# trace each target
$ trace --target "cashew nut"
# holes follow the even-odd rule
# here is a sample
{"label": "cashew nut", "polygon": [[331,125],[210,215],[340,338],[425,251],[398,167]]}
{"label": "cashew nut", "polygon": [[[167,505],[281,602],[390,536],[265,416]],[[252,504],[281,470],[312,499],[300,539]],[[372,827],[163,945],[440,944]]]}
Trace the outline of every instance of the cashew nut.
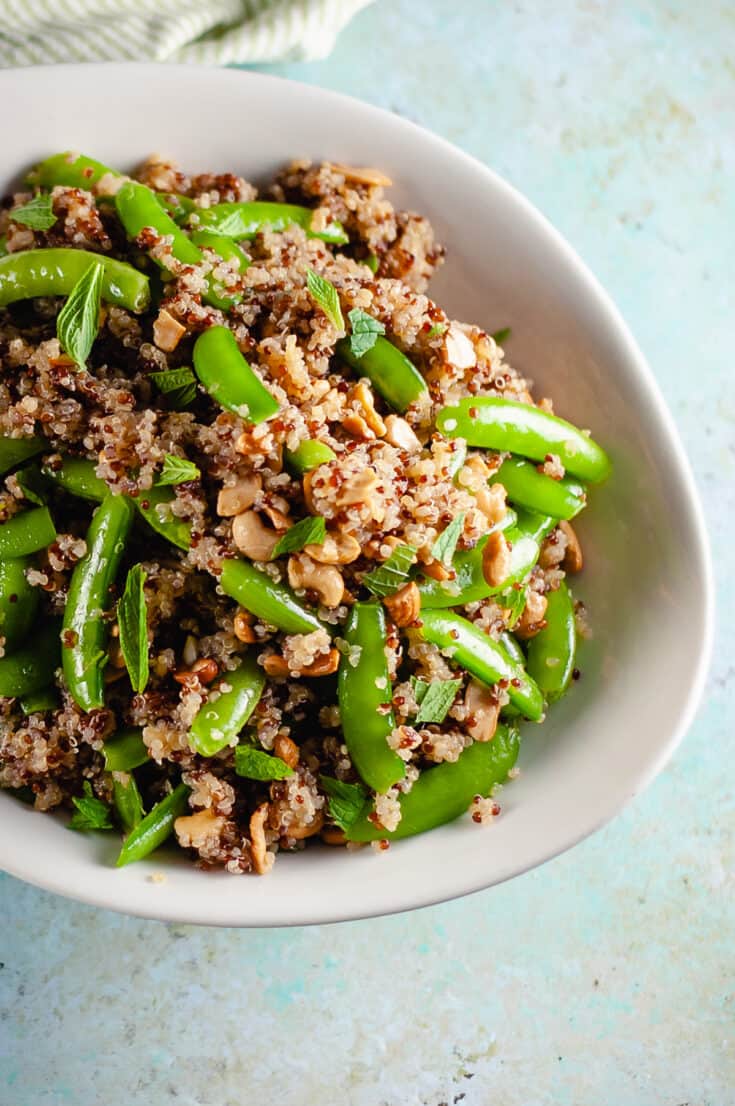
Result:
{"label": "cashew nut", "polygon": [[253,506],[262,488],[262,480],[259,474],[252,473],[238,479],[234,484],[222,488],[218,494],[217,505],[217,513],[222,517],[230,517],[240,514]]}
{"label": "cashew nut", "polygon": [[406,627],[414,623],[419,616],[421,603],[421,595],[415,581],[410,581],[392,595],[386,596],[382,601],[388,610],[394,623],[399,627]]}
{"label": "cashew nut", "polygon": [[251,844],[251,855],[254,869],[257,874],[267,874],[273,866],[274,860],[273,854],[268,854],[264,828],[269,814],[269,804],[265,802],[258,806],[250,818],[249,829]]}
{"label": "cashew nut", "polygon": [[257,511],[249,510],[237,515],[233,520],[232,527],[233,539],[239,551],[252,560],[261,561],[267,561],[271,559],[273,551],[278,540],[278,534],[263,523]]}
{"label": "cashew nut", "polygon": [[494,531],[489,534],[482,553],[482,566],[484,579],[492,587],[498,587],[502,585],[509,575],[511,566],[511,553],[503,533],[498,531]]}
{"label": "cashew nut", "polygon": [[464,704],[467,711],[466,729],[476,742],[489,742],[493,737],[497,727],[500,711],[500,706],[492,689],[472,679],[465,692]]}
{"label": "cashew nut", "polygon": [[308,554],[302,553],[290,556],[288,564],[288,576],[289,582],[294,589],[304,588],[316,591],[325,607],[337,607],[341,601],[345,590],[344,580],[339,570],[333,565],[320,564],[312,559]]}

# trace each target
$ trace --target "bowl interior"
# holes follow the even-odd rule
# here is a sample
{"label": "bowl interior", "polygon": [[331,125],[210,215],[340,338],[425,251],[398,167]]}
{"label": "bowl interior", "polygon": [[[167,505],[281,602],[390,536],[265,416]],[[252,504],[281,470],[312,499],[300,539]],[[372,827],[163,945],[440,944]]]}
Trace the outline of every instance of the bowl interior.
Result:
{"label": "bowl interior", "polygon": [[[510,324],[509,359],[535,381],[537,393],[553,397],[557,412],[591,430],[613,457],[614,473],[607,485],[595,491],[579,525],[587,565],[574,590],[588,605],[594,635],[581,649],[582,679],[540,727],[525,726],[520,777],[502,793],[503,815],[491,829],[481,830],[465,820],[377,855],[316,848],[295,856],[282,856],[268,880],[244,879],[200,871],[163,851],[150,862],[119,871],[109,866],[117,846],[107,839],[69,833],[58,819],[38,816],[7,795],[0,795],[4,832],[0,837],[0,863],[9,872],[63,894],[124,911],[175,920],[230,925],[278,925],[361,917],[436,902],[493,884],[546,860],[581,839],[618,811],[661,767],[692,716],[708,658],[711,597],[705,535],[690,475],[671,421],[640,354],[612,305],[574,253],[526,201],[479,163],[399,118],[328,92],[254,74],[171,67],[111,65],[0,72],[5,101],[25,105],[4,122],[3,193],[31,163],[56,150],[76,148],[126,170],[153,150],[175,156],[188,170],[232,170],[258,181],[296,155],[379,166],[395,180],[394,202],[429,215],[449,256],[430,293],[455,317],[493,330]],[[163,871],[165,882],[149,879]]]}

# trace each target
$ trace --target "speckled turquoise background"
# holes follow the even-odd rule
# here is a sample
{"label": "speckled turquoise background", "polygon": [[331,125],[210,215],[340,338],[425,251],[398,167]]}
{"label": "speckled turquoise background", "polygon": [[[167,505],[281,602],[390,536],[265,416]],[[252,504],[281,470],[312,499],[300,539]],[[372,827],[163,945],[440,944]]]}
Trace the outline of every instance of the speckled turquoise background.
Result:
{"label": "speckled turquoise background", "polygon": [[1,1106],[163,1106],[240,1106],[245,1104],[379,1106],[730,1106],[735,1103],[733,775],[735,444],[733,258],[735,254],[735,9],[730,2],[559,0],[553,4],[383,0],[357,18],[323,64],[269,66],[272,72],[341,90],[401,113],[443,135],[492,166],[528,195],[572,242],[617,300],[647,354],[680,426],[706,506],[719,578],[718,643],[704,704],[689,736],[659,780],[606,830],[542,869],[467,900],[390,919],[312,929],[254,932],[205,930],[137,921],[69,903],[12,880],[2,879],[0,1075]]}

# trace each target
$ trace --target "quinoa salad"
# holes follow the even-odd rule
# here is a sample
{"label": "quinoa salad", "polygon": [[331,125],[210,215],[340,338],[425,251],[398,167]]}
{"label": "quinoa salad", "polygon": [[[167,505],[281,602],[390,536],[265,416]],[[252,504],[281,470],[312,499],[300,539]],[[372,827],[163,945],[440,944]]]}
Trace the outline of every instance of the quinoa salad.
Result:
{"label": "quinoa salad", "polygon": [[140,860],[168,840],[201,866],[265,875],[280,852],[321,845],[376,850],[463,816],[483,827],[500,815],[499,788],[516,774],[521,724],[538,723],[578,677],[575,648],[586,621],[567,579],[584,565],[573,522],[611,466],[589,432],[566,421],[504,358],[513,336],[451,319],[425,292],[445,253],[423,215],[396,210],[385,194],[391,181],[379,169],[295,160],[261,189],[231,172],[190,175],[169,160],[152,156],[130,176],[79,153],[61,153],[34,167],[0,210],[0,785],[40,812],[63,809],[71,830],[109,834],[118,866]]}

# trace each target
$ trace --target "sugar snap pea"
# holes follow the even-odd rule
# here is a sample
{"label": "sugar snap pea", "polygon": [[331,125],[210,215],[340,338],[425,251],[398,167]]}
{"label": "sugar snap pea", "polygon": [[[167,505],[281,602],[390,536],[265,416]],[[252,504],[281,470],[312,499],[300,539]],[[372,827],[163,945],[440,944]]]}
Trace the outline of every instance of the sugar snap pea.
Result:
{"label": "sugar snap pea", "polygon": [[104,703],[103,671],[106,659],[104,651],[108,633],[108,625],[103,616],[113,600],[110,593],[115,580],[132,520],[133,505],[123,496],[108,495],[96,510],[86,536],[87,553],[74,567],[63,617],[63,671],[68,690],[79,707],[86,711],[102,707]]}
{"label": "sugar snap pea", "polygon": [[59,463],[43,465],[42,473],[55,484],[72,495],[96,502],[102,502],[109,490],[108,485],[96,475],[94,462],[85,459],[69,457],[63,457]]}
{"label": "sugar snap pea", "polygon": [[406,355],[384,337],[378,336],[372,348],[358,358],[352,351],[349,337],[337,342],[336,354],[357,373],[368,378],[378,393],[396,410],[403,412],[414,402],[429,391],[422,375]]}
{"label": "sugar snap pea", "polygon": [[[226,262],[235,262],[234,266],[240,273],[244,273],[250,265],[250,261],[241,248],[231,238],[205,230],[191,233],[191,241],[199,248],[212,251]],[[242,294],[230,292],[225,285],[218,282],[216,276],[212,275],[209,278],[210,285],[207,300],[211,305],[225,311],[242,301]]]}
{"label": "sugar snap pea", "polygon": [[180,783],[171,793],[155,805],[125,840],[115,865],[121,867],[133,862],[139,861],[159,847],[171,834],[176,819],[184,814],[188,808],[187,802],[190,791],[186,784]]}
{"label": "sugar snap pea", "polygon": [[384,792],[405,776],[405,763],[388,744],[388,737],[396,726],[391,702],[392,692],[385,651],[387,638],[385,612],[381,604],[374,602],[358,602],[352,607],[344,632],[345,641],[359,652],[356,664],[349,655],[340,664],[338,676],[338,691],[340,714],[344,740],[357,773],[367,786],[378,792]]}
{"label": "sugar snap pea", "polygon": [[500,723],[491,741],[473,744],[463,751],[455,763],[447,762],[423,771],[408,793],[400,795],[401,820],[395,830],[388,831],[376,825],[369,816],[373,811],[373,803],[369,800],[356,820],[346,831],[347,840],[364,842],[383,839],[397,840],[422,833],[454,820],[467,811],[475,795],[488,796],[495,785],[504,781],[517,758],[519,747],[519,732]]}
{"label": "sugar snap pea", "polygon": [[20,698],[19,702],[22,710],[25,715],[29,715],[35,713],[44,713],[50,711],[55,711],[59,706],[59,701],[57,691],[55,685],[50,685]]}
{"label": "sugar snap pea", "polygon": [[146,762],[149,758],[149,754],[142,737],[142,730],[134,728],[130,728],[122,731],[105,741],[102,751],[107,771],[129,772]]}
{"label": "sugar snap pea", "polygon": [[137,784],[133,775],[129,773],[115,772],[112,780],[113,804],[124,833],[129,834],[142,822],[144,815],[143,803]]}
{"label": "sugar snap pea", "polygon": [[524,716],[534,721],[539,721],[543,715],[544,703],[541,691],[522,666],[513,661],[503,647],[467,619],[454,613],[441,610],[422,610],[420,631],[422,636],[450,656],[454,663],[469,672],[484,684],[493,685],[502,680],[507,681],[506,689],[511,702],[520,709]]}
{"label": "sugar snap pea", "polygon": [[259,666],[253,654],[248,654],[243,659],[240,667],[225,674],[219,686],[220,696],[202,705],[191,726],[189,741],[192,750],[206,757],[213,756],[235,740],[250,717],[262,694],[265,684],[264,670]]}
{"label": "sugar snap pea", "polygon": [[0,637],[4,638],[4,650],[6,655],[18,647],[27,636],[37,611],[39,600],[39,589],[30,585],[27,578],[27,571],[32,565],[32,560],[27,557],[0,561]]}
{"label": "sugar snap pea", "polygon": [[171,255],[183,264],[197,266],[202,263],[202,255],[199,249],[162,208],[153,191],[145,185],[131,180],[126,180],[115,194],[115,205],[118,215],[128,237],[134,240],[138,238],[145,229],[152,229],[158,236],[171,238]]}
{"label": "sugar snap pea", "polygon": [[37,507],[14,514],[7,522],[0,524],[0,559],[20,558],[48,547],[56,538],[56,531],[50,514],[47,507]]}
{"label": "sugar snap pea", "polygon": [[40,248],[10,254],[0,258],[0,306],[5,306],[16,301],[38,297],[67,296],[92,264],[100,263],[103,268],[101,296],[107,302],[138,312],[144,311],[150,303],[149,283],[147,276],[126,263],[84,250],[69,248]]}
{"label": "sugar snap pea", "polygon": [[302,605],[287,585],[278,583],[243,559],[229,559],[224,561],[220,582],[223,591],[262,621],[290,634],[306,634],[322,628],[322,623],[314,614]]}
{"label": "sugar snap pea", "polygon": [[310,439],[301,442],[295,451],[285,450],[284,458],[287,466],[298,475],[302,475],[321,465],[336,459],[336,455],[329,445],[320,441]]}
{"label": "sugar snap pea", "polygon": [[55,671],[60,661],[59,623],[55,618],[45,622],[31,642],[25,644],[11,655],[0,658],[0,697],[8,698],[29,696],[45,688],[52,683]]}
{"label": "sugar snap pea", "polygon": [[44,449],[45,442],[37,437],[31,437],[15,438],[3,435],[0,439],[0,475],[4,474],[40,452]]}
{"label": "sugar snap pea", "polygon": [[196,208],[190,217],[190,225],[216,228],[218,233],[237,239],[253,238],[259,232],[267,228],[280,233],[297,224],[305,231],[308,237],[317,238],[334,245],[346,244],[349,240],[342,225],[334,219],[322,230],[314,230],[312,226],[314,213],[312,209],[291,204],[263,201],[246,202],[226,202],[215,204],[208,208]]}
{"label": "sugar snap pea", "polygon": [[67,151],[50,156],[43,160],[28,174],[27,181],[32,186],[50,190],[57,186],[77,188],[89,191],[105,176],[119,179],[122,175],[99,161],[73,151]]}
{"label": "sugar snap pea", "polygon": [[257,424],[275,415],[279,408],[278,403],[252,370],[243,356],[231,331],[223,326],[214,326],[201,333],[194,344],[193,359],[195,372],[206,390],[219,405],[253,423]]}
{"label": "sugar snap pea", "polygon": [[576,645],[576,629],[573,599],[563,580],[558,589],[548,593],[545,617],[546,626],[529,641],[527,669],[529,674],[537,683],[548,702],[556,701],[565,693],[571,680],[575,665]]}
{"label": "sugar snap pea", "polygon": [[535,406],[499,397],[483,396],[461,398],[456,405],[441,408],[436,417],[437,428],[446,436],[464,438],[470,446],[506,451],[537,461],[543,461],[548,454],[557,454],[569,475],[595,483],[605,480],[610,471],[610,462],[602,448],[575,426]]}
{"label": "sugar snap pea", "polygon": [[540,472],[532,462],[514,456],[506,460],[492,476],[492,482],[499,482],[505,487],[509,499],[519,506],[551,516],[557,519],[570,520],[584,508],[586,501],[585,486],[567,476],[557,480]]}

